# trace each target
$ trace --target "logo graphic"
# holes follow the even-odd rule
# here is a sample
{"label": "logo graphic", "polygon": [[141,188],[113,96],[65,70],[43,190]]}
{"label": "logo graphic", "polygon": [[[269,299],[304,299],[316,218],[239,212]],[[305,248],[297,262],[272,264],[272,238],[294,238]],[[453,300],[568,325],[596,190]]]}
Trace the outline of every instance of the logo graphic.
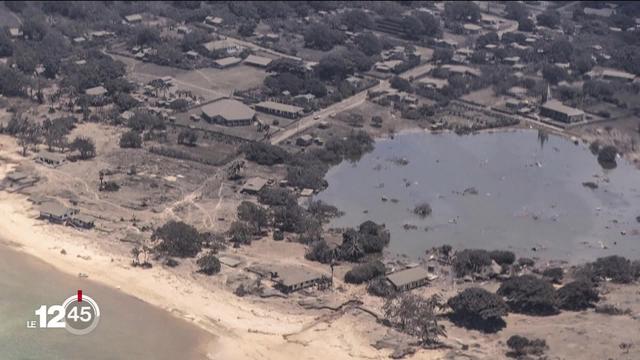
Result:
{"label": "logo graphic", "polygon": [[100,319],[100,309],[96,302],[90,297],[82,294],[82,290],[78,290],[77,295],[71,296],[64,301],[61,305],[41,305],[35,312],[38,320],[27,321],[27,328],[35,328],[48,329],[63,328],[72,334],[77,335],[81,335],[88,334],[97,327]]}

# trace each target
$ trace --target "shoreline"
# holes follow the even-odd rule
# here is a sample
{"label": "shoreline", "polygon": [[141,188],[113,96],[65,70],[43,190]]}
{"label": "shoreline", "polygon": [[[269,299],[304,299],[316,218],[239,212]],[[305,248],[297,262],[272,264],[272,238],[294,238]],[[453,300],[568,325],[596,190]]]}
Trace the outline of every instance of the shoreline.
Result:
{"label": "shoreline", "polygon": [[[57,359],[60,355],[66,359],[78,359],[89,350],[98,350],[96,356],[101,359],[121,358],[130,351],[149,354],[154,358],[171,359],[181,355],[190,359],[207,360],[206,354],[212,349],[214,340],[210,333],[153,305],[115,289],[92,280],[73,276],[62,271],[39,258],[20,250],[19,245],[0,237],[0,257],[3,261],[0,266],[5,272],[0,281],[8,286],[6,299],[12,299],[7,326],[3,327],[4,335],[0,337],[7,340],[9,358],[40,358],[45,353],[49,353]],[[87,294],[98,300],[106,321],[98,326],[94,335],[86,339],[82,338],[80,343],[65,337],[64,333],[37,334],[32,331],[25,331],[16,320],[25,318],[34,309],[30,306],[39,302],[35,299],[59,300],[77,289],[81,289]],[[144,332],[144,327],[170,325],[166,332],[158,333]],[[33,340],[35,342],[27,348],[19,345]],[[115,352],[110,355],[104,353],[104,349],[111,349]],[[119,339],[113,342],[104,342],[105,339]],[[145,319],[142,322],[132,319]],[[25,288],[24,283],[30,284]]]}
{"label": "shoreline", "polygon": [[[194,278],[199,275],[191,274],[191,278],[170,271],[159,264],[150,269],[131,268],[129,256],[107,251],[99,247],[103,235],[93,232],[84,232],[61,226],[44,223],[37,220],[35,211],[25,195],[0,191],[0,212],[4,215],[0,220],[0,242],[13,250],[36,258],[52,266],[61,273],[76,276],[80,273],[87,274],[90,280],[138,299],[190,323],[210,334],[211,338],[203,344],[208,359],[289,359],[312,358],[318,354],[324,354],[336,358],[355,358],[380,356],[380,352],[370,347],[367,340],[351,333],[349,329],[330,327],[324,331],[324,335],[337,340],[328,345],[323,339],[288,340],[286,336],[291,334],[305,336],[303,332],[317,324],[317,316],[313,314],[294,314],[272,311],[269,306],[241,298],[221,286],[216,285],[215,290],[207,289]],[[25,159],[6,148],[0,151],[0,155],[6,162],[0,166],[0,178],[4,178],[13,168]],[[344,338],[348,338],[348,348],[344,348]],[[210,281],[216,281],[214,276]]]}

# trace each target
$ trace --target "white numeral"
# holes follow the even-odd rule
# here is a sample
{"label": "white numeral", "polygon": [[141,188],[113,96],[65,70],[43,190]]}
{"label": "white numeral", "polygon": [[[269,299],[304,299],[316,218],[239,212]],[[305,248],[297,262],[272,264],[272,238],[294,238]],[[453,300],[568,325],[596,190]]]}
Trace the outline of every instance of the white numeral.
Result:
{"label": "white numeral", "polygon": [[[43,305],[35,311],[35,315],[39,317],[39,328],[64,328],[65,326],[64,317],[65,313],[64,308],[60,305],[55,305],[51,306],[47,309],[47,305]],[[47,315],[54,315],[52,319],[47,322]]]}

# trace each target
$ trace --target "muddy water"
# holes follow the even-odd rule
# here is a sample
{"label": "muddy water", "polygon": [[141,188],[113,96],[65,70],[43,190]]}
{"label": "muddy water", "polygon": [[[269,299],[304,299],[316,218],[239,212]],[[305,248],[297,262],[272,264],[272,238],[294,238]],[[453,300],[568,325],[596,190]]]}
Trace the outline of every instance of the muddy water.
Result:
{"label": "muddy water", "polygon": [[[463,136],[448,134],[409,133],[378,141],[374,151],[366,155],[357,163],[343,163],[331,169],[326,177],[330,186],[317,197],[345,211],[346,215],[333,221],[335,227],[354,226],[368,219],[387,224],[391,234],[390,252],[415,256],[421,254],[429,247],[445,244],[460,248],[511,249],[519,255],[578,262],[609,254],[622,254],[631,258],[640,258],[640,224],[635,219],[640,213],[640,171],[620,159],[615,169],[604,171],[586,145],[577,145],[559,136],[540,137],[538,131],[524,130]],[[415,205],[427,201],[433,209],[432,215],[423,219],[411,212]],[[581,184],[589,181],[597,183],[599,187],[593,190]],[[409,163],[402,165],[401,158]]]}
{"label": "muddy water", "polygon": [[[0,344],[0,359],[7,360],[63,360],[77,360],[95,359],[100,360],[133,359],[147,360],[205,359],[205,346],[211,337],[193,326],[135,298],[87,280],[59,273],[53,268],[33,258],[16,252],[0,244]],[[27,329],[26,321],[35,319],[34,311],[42,304],[59,304],[68,297],[75,294],[78,288],[90,296],[100,305],[101,319],[97,328],[88,335],[73,335],[62,329]]]}

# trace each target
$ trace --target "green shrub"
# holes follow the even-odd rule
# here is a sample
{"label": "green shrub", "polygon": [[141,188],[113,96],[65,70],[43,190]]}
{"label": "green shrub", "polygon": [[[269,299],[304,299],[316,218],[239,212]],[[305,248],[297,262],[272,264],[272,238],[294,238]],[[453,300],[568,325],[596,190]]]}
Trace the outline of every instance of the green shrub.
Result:
{"label": "green shrub", "polygon": [[199,267],[198,271],[207,275],[212,275],[217,273],[221,270],[221,266],[220,262],[213,252],[209,252],[200,258],[196,262]]}

